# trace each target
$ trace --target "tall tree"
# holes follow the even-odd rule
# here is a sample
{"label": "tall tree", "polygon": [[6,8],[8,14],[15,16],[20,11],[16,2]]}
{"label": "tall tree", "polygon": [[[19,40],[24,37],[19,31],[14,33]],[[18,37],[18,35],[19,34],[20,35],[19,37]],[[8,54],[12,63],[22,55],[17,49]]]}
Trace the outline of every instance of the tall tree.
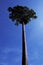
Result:
{"label": "tall tree", "polygon": [[[28,23],[30,23],[28,22],[32,20],[30,19],[36,19],[37,18],[36,13],[33,9],[29,9],[29,8],[25,6],[21,6],[17,5],[17,6],[12,7],[14,8],[10,7],[8,9],[9,13],[10,11],[9,18],[14,22],[15,22],[15,26],[16,25],[22,24],[22,65],[28,65],[27,52],[26,47],[26,43],[25,30],[25,25]],[[16,23],[15,21],[16,20]]]}

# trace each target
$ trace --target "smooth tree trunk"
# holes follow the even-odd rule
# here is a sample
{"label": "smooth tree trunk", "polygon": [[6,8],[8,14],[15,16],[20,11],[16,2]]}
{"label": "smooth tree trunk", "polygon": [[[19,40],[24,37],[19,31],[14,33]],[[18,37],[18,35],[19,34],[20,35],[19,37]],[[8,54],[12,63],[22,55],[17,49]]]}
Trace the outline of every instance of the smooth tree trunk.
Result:
{"label": "smooth tree trunk", "polygon": [[22,65],[28,65],[27,53],[26,42],[26,37],[25,30],[25,26],[23,22],[22,27]]}

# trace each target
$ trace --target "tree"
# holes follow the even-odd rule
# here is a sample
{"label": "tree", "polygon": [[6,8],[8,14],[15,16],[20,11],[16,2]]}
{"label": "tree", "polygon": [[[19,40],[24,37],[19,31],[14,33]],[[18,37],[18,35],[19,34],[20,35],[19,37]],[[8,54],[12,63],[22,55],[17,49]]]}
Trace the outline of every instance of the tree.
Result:
{"label": "tree", "polygon": [[[10,11],[9,18],[14,22],[15,22],[15,26],[16,25],[22,24],[22,65],[28,65],[27,53],[26,46],[25,31],[24,27],[25,29],[24,25],[25,25],[31,21],[31,19],[36,19],[37,18],[36,13],[33,9],[29,9],[29,8],[25,6],[21,6],[17,5],[17,6],[12,7],[14,8],[10,7],[8,9],[9,13]],[[15,21],[16,20],[16,23]]]}

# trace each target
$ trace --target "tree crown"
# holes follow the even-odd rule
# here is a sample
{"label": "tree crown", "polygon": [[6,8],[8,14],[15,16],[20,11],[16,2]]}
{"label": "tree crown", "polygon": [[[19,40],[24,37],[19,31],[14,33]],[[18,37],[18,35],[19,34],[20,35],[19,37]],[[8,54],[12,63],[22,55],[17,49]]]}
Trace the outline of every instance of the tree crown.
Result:
{"label": "tree crown", "polygon": [[32,21],[30,20],[34,18],[35,20],[37,18],[36,13],[33,9],[29,9],[29,8],[25,6],[21,6],[17,5],[17,6],[12,7],[14,8],[10,7],[8,9],[9,13],[10,11],[9,18],[14,22],[15,19],[16,21],[17,26],[20,22],[21,25],[22,23],[26,24],[30,21]]}

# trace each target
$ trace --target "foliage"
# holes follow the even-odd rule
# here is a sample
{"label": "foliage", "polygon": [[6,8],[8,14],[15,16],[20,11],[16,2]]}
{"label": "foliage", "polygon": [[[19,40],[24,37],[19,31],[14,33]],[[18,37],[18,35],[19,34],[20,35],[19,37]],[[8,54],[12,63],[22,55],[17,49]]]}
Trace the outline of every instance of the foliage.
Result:
{"label": "foliage", "polygon": [[29,9],[29,8],[25,6],[21,6],[17,5],[17,6],[12,7],[14,8],[10,7],[8,9],[9,13],[10,11],[9,18],[14,22],[16,19],[16,23],[14,23],[18,25],[19,23],[22,24],[22,23],[27,24],[30,20],[34,18],[34,19],[37,18],[36,13],[33,9]]}

